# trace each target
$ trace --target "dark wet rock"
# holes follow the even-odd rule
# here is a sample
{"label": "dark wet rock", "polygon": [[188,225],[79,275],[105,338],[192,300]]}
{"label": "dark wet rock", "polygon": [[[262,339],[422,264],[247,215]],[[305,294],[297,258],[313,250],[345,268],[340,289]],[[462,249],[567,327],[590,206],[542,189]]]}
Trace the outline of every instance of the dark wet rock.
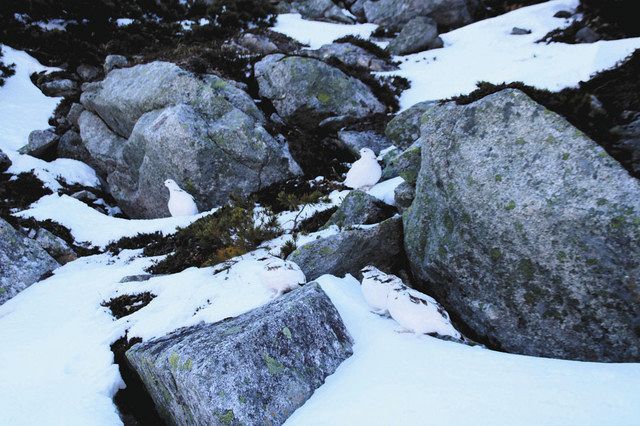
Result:
{"label": "dark wet rock", "polygon": [[563,10],[556,12],[554,15],[554,17],[558,18],[567,19],[571,17],[572,15],[572,13],[568,11],[564,10]]}
{"label": "dark wet rock", "polygon": [[342,228],[355,225],[372,224],[380,222],[392,216],[395,209],[376,198],[360,190],[352,190],[345,198],[338,209],[327,222],[325,226],[336,225]]}
{"label": "dark wet rock", "polygon": [[72,96],[78,93],[79,89],[77,82],[70,79],[55,79],[41,83],[39,87],[43,93],[47,96],[52,97],[59,97]]}
{"label": "dark wet rock", "polygon": [[526,29],[517,27],[513,27],[512,31],[511,32],[512,35],[526,35],[531,34],[532,31],[530,29]]}
{"label": "dark wet rock", "polygon": [[260,95],[270,99],[280,116],[287,120],[298,114],[306,117],[316,117],[320,119],[342,117],[360,118],[376,113],[385,112],[385,106],[375,97],[370,88],[361,81],[344,73],[340,70],[316,59],[296,56],[287,56],[280,54],[274,54],[266,57],[255,65],[255,74],[259,85]]}
{"label": "dark wet rock", "polygon": [[38,281],[43,276],[60,266],[39,244],[16,230],[8,223],[0,217],[0,304],[4,303],[26,288]]}
{"label": "dark wet rock", "polygon": [[343,276],[348,273],[360,277],[360,271],[364,266],[373,265],[381,269],[388,269],[397,261],[396,257],[402,252],[402,220],[397,216],[375,225],[371,225],[344,231],[338,234],[310,242],[296,249],[287,259],[299,265],[308,279],[314,279],[324,274]]}
{"label": "dark wet rock", "polygon": [[438,35],[437,23],[433,19],[426,17],[420,16],[412,19],[403,26],[400,32],[389,44],[386,48],[390,53],[397,55],[405,55],[436,48],[441,48],[443,45],[443,41]]}
{"label": "dark wet rock", "polygon": [[364,131],[342,130],[338,132],[338,140],[354,155],[359,158],[359,152],[361,148],[369,148],[373,150],[376,155],[377,155],[384,149],[392,145],[391,141],[385,136],[370,130]]}
{"label": "dark wet rock", "polygon": [[167,423],[185,425],[252,425],[281,424],[310,397],[352,352],[352,341],[336,309],[317,283],[311,283],[287,294],[262,307],[235,318],[212,324],[200,324],[178,330],[164,337],[134,345],[125,355],[141,378],[152,397],[160,415]]}
{"label": "dark wet rock", "polygon": [[94,81],[100,77],[102,71],[97,67],[85,64],[81,64],[76,68],[76,72],[81,79],[86,82],[89,81]]}
{"label": "dark wet rock", "polygon": [[483,342],[506,351],[530,355],[596,361],[640,361],[640,336],[638,332],[640,281],[640,183],[600,147],[561,117],[536,103],[518,90],[509,89],[496,93],[463,107],[450,103],[430,108],[422,117],[422,164],[412,205],[404,214],[404,235],[405,249],[416,277],[429,282],[433,295]]}
{"label": "dark wet rock", "polygon": [[46,129],[48,130],[35,130],[30,133],[28,139],[28,144],[21,148],[19,152],[22,154],[27,154],[36,157],[40,157],[55,147],[58,142],[58,137],[53,130]]}

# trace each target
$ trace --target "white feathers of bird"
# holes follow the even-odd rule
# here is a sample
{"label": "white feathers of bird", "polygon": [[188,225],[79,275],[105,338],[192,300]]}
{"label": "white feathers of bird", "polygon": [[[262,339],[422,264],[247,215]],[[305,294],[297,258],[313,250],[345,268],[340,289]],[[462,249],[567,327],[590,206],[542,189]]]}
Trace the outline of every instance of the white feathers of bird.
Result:
{"label": "white feathers of bird", "polygon": [[262,263],[262,269],[260,274],[260,278],[263,285],[272,290],[277,297],[289,291],[293,290],[306,283],[306,278],[304,273],[296,263],[284,260],[278,258],[274,258]]}
{"label": "white feathers of bird", "polygon": [[382,175],[382,169],[377,160],[375,153],[370,148],[362,148],[360,151],[361,158],[354,162],[347,173],[344,185],[350,188],[354,189],[369,188],[378,183]]}
{"label": "white feathers of bird", "polygon": [[167,179],[164,184],[168,189],[170,194],[168,204],[168,209],[172,217],[196,215],[199,212],[193,196],[181,189],[175,181],[171,179]]}
{"label": "white feathers of bird", "polygon": [[386,314],[388,311],[388,306],[389,298],[393,290],[405,287],[401,279],[393,275],[389,275],[379,270],[373,266],[368,266],[362,269],[363,278],[361,286],[361,291],[365,300],[373,309],[376,314]]}
{"label": "white feathers of bird", "polygon": [[418,334],[434,334],[451,337],[455,339],[462,339],[462,335],[453,326],[445,309],[433,298],[410,288],[403,284],[402,280],[397,276],[385,273],[372,266],[367,266],[362,270],[363,278],[361,289],[366,302],[378,313],[382,311],[388,311],[389,315],[401,326],[408,331]]}

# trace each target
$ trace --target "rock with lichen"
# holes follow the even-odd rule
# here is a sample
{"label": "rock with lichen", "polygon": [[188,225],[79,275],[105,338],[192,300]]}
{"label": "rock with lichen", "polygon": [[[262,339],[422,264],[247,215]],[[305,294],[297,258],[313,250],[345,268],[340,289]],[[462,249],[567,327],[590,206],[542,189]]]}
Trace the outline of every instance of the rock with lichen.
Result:
{"label": "rock with lichen", "polygon": [[317,283],[310,283],[287,294],[262,307],[235,318],[212,324],[203,323],[178,330],[164,337],[134,345],[125,355],[141,378],[153,399],[160,416],[169,424],[194,425],[248,425],[281,424],[310,397],[352,352],[352,340],[333,304]]}
{"label": "rock with lichen", "polygon": [[482,342],[505,351],[529,355],[595,361],[640,361],[640,335],[638,331],[640,283],[640,183],[598,145],[560,116],[538,104],[518,90],[507,89],[465,106],[449,103],[430,107],[422,116],[422,154],[414,201],[404,215],[404,246],[415,276],[428,282],[432,294]]}

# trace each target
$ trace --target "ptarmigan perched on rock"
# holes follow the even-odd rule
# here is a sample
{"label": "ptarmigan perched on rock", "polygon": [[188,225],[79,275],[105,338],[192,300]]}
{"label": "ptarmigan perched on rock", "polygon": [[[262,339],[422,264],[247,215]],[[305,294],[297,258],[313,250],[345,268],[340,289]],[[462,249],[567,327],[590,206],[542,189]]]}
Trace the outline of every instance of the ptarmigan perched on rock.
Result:
{"label": "ptarmigan perched on rock", "polygon": [[263,285],[274,291],[276,297],[299,287],[299,285],[307,283],[305,275],[296,263],[280,259],[272,259],[263,263],[263,267],[260,275],[260,279]]}
{"label": "ptarmigan perched on rock", "polygon": [[394,290],[406,288],[402,282],[402,280],[394,275],[387,274],[379,270],[373,266],[367,266],[361,270],[363,277],[361,288],[362,293],[365,300],[373,309],[374,313],[382,315],[388,313],[388,305],[390,296],[395,295]]}
{"label": "ptarmigan perched on rock", "polygon": [[168,203],[168,209],[172,217],[181,216],[188,216],[198,214],[198,209],[196,204],[192,195],[181,189],[173,179],[167,179],[163,184],[169,189],[170,195]]}
{"label": "ptarmigan perched on rock", "polygon": [[355,189],[368,188],[378,183],[382,175],[382,170],[377,160],[375,153],[370,148],[362,148],[360,151],[361,158],[353,163],[346,176],[344,183],[345,186]]}
{"label": "ptarmigan perched on rock", "polygon": [[434,333],[443,336],[449,336],[456,339],[462,339],[461,335],[453,326],[445,309],[434,299],[415,290],[408,288],[394,290],[389,299],[389,312],[392,318],[398,322],[402,327],[417,334],[430,334]]}

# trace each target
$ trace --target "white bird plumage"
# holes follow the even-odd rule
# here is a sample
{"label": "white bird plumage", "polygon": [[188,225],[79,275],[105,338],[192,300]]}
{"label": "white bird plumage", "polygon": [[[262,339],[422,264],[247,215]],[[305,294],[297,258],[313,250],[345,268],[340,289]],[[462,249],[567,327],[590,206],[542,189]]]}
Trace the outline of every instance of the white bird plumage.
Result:
{"label": "white bird plumage", "polygon": [[457,331],[451,323],[449,316],[445,309],[434,299],[424,294],[412,289],[407,288],[394,290],[392,295],[389,298],[389,312],[392,318],[407,330],[417,334],[430,334],[434,333],[443,336],[448,336],[458,339],[462,338],[461,334]]}
{"label": "white bird plumage", "polygon": [[405,287],[401,279],[393,275],[386,274],[373,266],[368,266],[362,269],[363,278],[361,286],[361,291],[365,300],[373,309],[376,314],[386,314],[388,311],[388,306],[389,298],[395,289],[400,289]]}
{"label": "white bird plumage", "polygon": [[168,209],[172,217],[196,215],[199,212],[193,196],[181,189],[175,181],[171,179],[167,179],[164,184],[169,190],[170,194],[168,204]]}
{"label": "white bird plumage", "polygon": [[276,297],[299,287],[299,285],[306,283],[306,278],[304,273],[296,263],[280,259],[272,259],[263,263],[260,278],[262,283],[268,288],[274,291]]}
{"label": "white bird plumage", "polygon": [[377,160],[375,153],[370,148],[362,148],[360,151],[361,158],[354,162],[347,173],[344,185],[350,188],[357,189],[370,187],[378,183],[382,175],[382,169]]}

